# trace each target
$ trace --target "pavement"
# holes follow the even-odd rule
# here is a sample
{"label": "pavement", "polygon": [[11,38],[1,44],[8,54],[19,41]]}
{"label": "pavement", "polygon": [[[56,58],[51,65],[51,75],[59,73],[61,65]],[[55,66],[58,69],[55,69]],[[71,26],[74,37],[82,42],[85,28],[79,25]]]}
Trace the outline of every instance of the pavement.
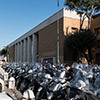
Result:
{"label": "pavement", "polygon": [[14,89],[8,89],[5,91],[7,95],[8,95],[12,98],[14,99],[12,100],[22,100],[22,95],[18,90]]}
{"label": "pavement", "polygon": [[0,93],[0,100],[14,100],[10,97],[5,93]]}

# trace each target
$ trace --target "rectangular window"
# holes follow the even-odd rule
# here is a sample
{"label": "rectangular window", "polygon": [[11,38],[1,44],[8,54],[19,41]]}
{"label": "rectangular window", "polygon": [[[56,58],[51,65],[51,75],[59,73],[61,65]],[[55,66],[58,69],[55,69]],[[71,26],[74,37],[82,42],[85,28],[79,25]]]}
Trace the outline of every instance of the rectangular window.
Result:
{"label": "rectangular window", "polygon": [[94,30],[97,36],[99,36],[100,34],[100,28],[95,28],[95,30]]}
{"label": "rectangular window", "polygon": [[96,54],[96,61],[100,61],[100,53],[98,54]]}
{"label": "rectangular window", "polygon": [[97,40],[97,44],[96,48],[100,48],[100,40]]}
{"label": "rectangular window", "polygon": [[41,58],[41,63],[45,64],[46,60],[47,61],[51,64],[54,64],[55,62],[55,57],[45,57]]}
{"label": "rectangular window", "polygon": [[74,34],[77,30],[78,32],[78,28],[72,27],[72,34]]}

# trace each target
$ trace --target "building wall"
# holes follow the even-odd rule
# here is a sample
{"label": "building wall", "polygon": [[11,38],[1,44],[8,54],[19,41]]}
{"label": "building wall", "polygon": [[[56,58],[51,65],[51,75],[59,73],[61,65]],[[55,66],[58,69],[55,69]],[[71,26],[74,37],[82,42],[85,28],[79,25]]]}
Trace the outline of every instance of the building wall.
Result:
{"label": "building wall", "polygon": [[[59,50],[60,61],[61,63],[65,62],[64,57],[64,41],[67,33],[72,32],[73,32],[77,29],[79,29],[80,25],[80,21],[79,16],[75,11],[71,11],[64,8],[53,15],[46,20],[41,23],[31,30],[26,33],[10,44],[9,45],[9,53],[10,61],[25,62],[32,62],[37,61],[36,59],[38,58],[39,63],[43,57],[54,57],[56,63],[57,51],[57,19],[59,19]],[[69,58],[71,57],[69,53],[68,51],[66,57]],[[86,28],[87,23],[86,21],[83,28]],[[12,46],[16,47],[15,48],[15,51],[13,51]]]}
{"label": "building wall", "polygon": [[[51,24],[39,31],[39,61],[40,61],[42,57],[55,57],[56,59],[57,55],[57,21]],[[63,27],[63,19],[62,17],[59,21],[59,35],[60,39],[59,37],[60,45],[59,47],[60,49],[59,53],[60,57],[60,61],[63,62],[63,42],[64,38]]]}
{"label": "building wall", "polygon": [[94,16],[92,20],[91,27],[92,31],[94,31],[94,29],[100,27],[100,14],[95,16]]}
{"label": "building wall", "polygon": [[97,45],[95,49],[95,63],[100,64],[100,14],[99,14],[95,16],[94,16],[92,20],[91,26],[91,30],[94,32],[97,37]]}
{"label": "building wall", "polygon": [[[71,33],[76,31],[80,29],[80,20],[75,18],[64,17],[63,20],[63,27],[65,37],[67,34],[71,34]],[[65,46],[64,53],[64,62],[70,63],[73,62],[74,58],[73,60],[73,56],[72,51],[68,50],[68,46],[67,49]],[[82,27],[84,29],[88,28],[87,27],[88,23],[87,21],[84,21],[84,23]]]}
{"label": "building wall", "polygon": [[[70,33],[74,31],[73,29],[76,28],[79,30],[80,28],[80,21],[81,20],[72,18],[64,17],[64,33],[66,36],[66,33]],[[87,27],[87,23],[88,25],[87,21],[84,21],[83,27],[81,28],[86,29]]]}
{"label": "building wall", "polygon": [[9,49],[9,53],[8,51],[9,55],[9,60],[10,62],[14,62],[15,60],[15,46],[11,46]]}
{"label": "building wall", "polygon": [[[51,24],[39,31],[39,51],[38,49],[39,53],[39,61],[41,61],[41,58],[44,57],[55,57],[56,59],[57,55],[57,22],[55,22]],[[67,50],[67,51],[64,52],[64,42],[66,35],[67,34],[68,34],[74,30],[71,28],[75,28],[79,29],[80,27],[80,21],[81,20],[72,18],[66,17],[62,18],[59,20],[59,41],[60,45],[59,46],[60,50],[59,48],[60,52],[59,50],[60,62],[63,63],[67,61],[65,60],[69,61],[67,62],[72,61],[72,57],[71,52]],[[83,25],[84,30],[86,27],[87,29],[87,21],[85,21]],[[64,60],[64,55],[66,55],[66,57]],[[63,53],[67,52],[66,53],[66,54]]]}

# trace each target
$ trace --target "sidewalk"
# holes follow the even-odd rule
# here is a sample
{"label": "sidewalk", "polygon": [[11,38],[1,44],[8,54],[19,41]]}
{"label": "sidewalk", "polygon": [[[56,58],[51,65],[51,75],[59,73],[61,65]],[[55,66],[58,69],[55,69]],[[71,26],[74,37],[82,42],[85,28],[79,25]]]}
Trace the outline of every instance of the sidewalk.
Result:
{"label": "sidewalk", "polygon": [[[0,100],[13,100],[13,99],[6,95],[8,94],[5,93],[0,93]],[[16,98],[16,100],[17,100],[17,99]]]}
{"label": "sidewalk", "polygon": [[5,86],[5,91],[7,95],[8,95],[14,100],[22,100],[22,95],[18,90],[14,89],[9,89],[6,87]]}

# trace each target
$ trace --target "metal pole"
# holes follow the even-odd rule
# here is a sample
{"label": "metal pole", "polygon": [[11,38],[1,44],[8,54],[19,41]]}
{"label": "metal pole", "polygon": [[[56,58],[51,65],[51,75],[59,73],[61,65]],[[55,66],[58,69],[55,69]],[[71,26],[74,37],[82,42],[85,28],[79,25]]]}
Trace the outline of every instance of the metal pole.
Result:
{"label": "metal pole", "polygon": [[[57,15],[57,63],[59,63],[60,62],[59,57],[59,12]],[[57,0],[57,7],[59,11],[59,0]]]}

